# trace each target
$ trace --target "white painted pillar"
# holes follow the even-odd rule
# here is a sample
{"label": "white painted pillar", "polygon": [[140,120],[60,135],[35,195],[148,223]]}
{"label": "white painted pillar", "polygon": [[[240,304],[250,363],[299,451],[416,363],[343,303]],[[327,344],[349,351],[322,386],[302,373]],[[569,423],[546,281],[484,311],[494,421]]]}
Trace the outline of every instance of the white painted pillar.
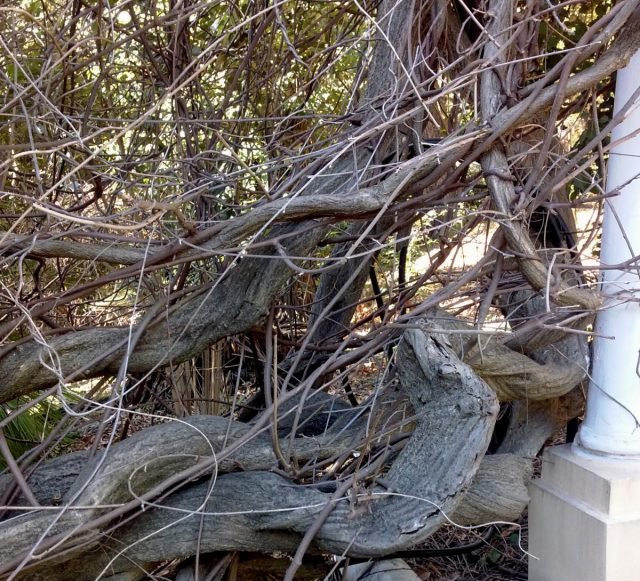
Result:
{"label": "white painted pillar", "polygon": [[[597,316],[594,355],[587,405],[587,415],[573,446],[552,447],[545,451],[541,478],[530,484],[531,500],[529,510],[529,581],[637,581],[640,577],[640,412],[640,265],[603,271],[601,290],[605,298],[604,308]],[[608,162],[607,192],[620,190],[620,194],[606,200],[601,249],[601,261],[604,268],[625,262],[640,254],[640,136],[633,136],[640,128],[640,98],[630,108],[612,135],[613,145]],[[621,111],[640,87],[640,52],[632,58],[627,68],[618,72],[616,83],[615,112]]]}
{"label": "white painted pillar", "polygon": [[[602,336],[595,339],[592,378],[588,394],[587,416],[579,432],[577,445],[592,453],[614,456],[634,456],[640,458],[640,264],[624,270],[603,270],[601,289],[606,301],[604,309],[597,315],[596,332]],[[614,144],[609,156],[607,183],[608,193],[620,188],[620,194],[606,200],[602,237],[601,262],[604,267],[623,263],[640,254],[640,136],[626,137],[640,130],[640,101],[636,101],[624,120],[613,131],[612,140]],[[640,85],[640,53],[636,53],[627,67],[617,74],[614,114],[627,104]]]}

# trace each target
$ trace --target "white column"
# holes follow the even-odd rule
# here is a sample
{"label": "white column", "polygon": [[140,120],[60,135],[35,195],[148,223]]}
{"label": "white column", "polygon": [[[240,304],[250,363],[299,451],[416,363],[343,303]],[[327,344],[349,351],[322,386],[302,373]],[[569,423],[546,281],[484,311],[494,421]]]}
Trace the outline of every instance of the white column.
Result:
{"label": "white column", "polygon": [[[606,299],[604,309],[597,315],[596,330],[600,336],[595,339],[592,378],[588,393],[587,414],[576,443],[579,450],[610,456],[640,457],[640,263],[623,270],[603,270],[601,290]],[[612,137],[614,145],[610,153],[608,166],[607,191],[613,192],[620,187],[620,194],[606,200],[602,237],[601,260],[603,267],[622,263],[640,254],[640,135],[627,137],[640,130],[640,102],[636,99],[624,120],[614,129]],[[617,76],[614,114],[626,106],[640,85],[640,53],[636,53],[626,68],[619,71]]]}
{"label": "white column", "polygon": [[[529,507],[529,581],[638,581],[640,575],[640,404],[640,265],[624,269],[603,271],[601,290],[606,299],[604,309],[597,314],[596,331],[603,336],[595,339],[592,379],[589,389],[586,417],[575,444],[548,448],[544,454],[541,478],[530,483],[531,501]],[[624,263],[640,253],[640,137],[626,138],[640,129],[640,107],[633,103],[624,119],[614,131],[608,167],[607,191],[612,192],[619,188],[621,193],[606,202],[602,237],[601,260],[603,267]],[[621,111],[640,85],[640,52],[616,78],[615,112]]]}

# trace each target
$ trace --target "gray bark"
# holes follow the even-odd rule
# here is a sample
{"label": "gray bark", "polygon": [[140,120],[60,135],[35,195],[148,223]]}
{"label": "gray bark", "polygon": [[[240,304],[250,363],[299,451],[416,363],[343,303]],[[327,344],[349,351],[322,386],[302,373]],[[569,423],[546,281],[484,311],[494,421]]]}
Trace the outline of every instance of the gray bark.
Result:
{"label": "gray bark", "polygon": [[[480,130],[470,126],[463,137],[449,137],[439,146],[404,165],[402,170],[376,187],[350,191],[345,185],[345,176],[353,176],[353,161],[347,156],[338,164],[340,176],[315,180],[313,191],[318,195],[302,196],[284,212],[281,199],[267,204],[252,218],[253,212],[230,222],[222,238],[216,239],[213,247],[221,248],[230,240],[242,239],[277,214],[283,220],[302,220],[306,217],[340,215],[333,207],[343,208],[342,216],[375,212],[390,203],[389,194],[409,187],[435,170],[464,155],[473,144],[494,135],[494,129],[502,134],[518,124],[525,122],[553,102],[556,93],[554,85],[543,89],[534,97],[507,109],[499,109],[500,81],[487,71],[488,84],[482,93],[487,97],[485,115],[492,125]],[[130,361],[131,371],[146,372],[160,365],[186,360],[221,338],[246,330],[264,315],[271,301],[292,271],[288,266],[273,260],[250,259],[244,261],[210,293],[204,303],[200,299],[184,302],[166,324],[157,324],[144,333]],[[116,372],[123,355],[129,328],[110,328],[80,331],[49,340],[49,348],[45,349],[34,341],[18,345],[0,359],[0,375],[12,378],[12,382],[1,387],[0,402],[45,388],[72,374],[78,379]],[[619,27],[626,24],[613,45],[594,65],[570,77],[565,87],[566,96],[587,90],[626,64],[640,44],[640,11],[630,3],[615,24]],[[505,157],[494,149],[482,162],[490,174],[488,181],[497,209],[511,215],[510,201],[513,197],[513,184],[495,176],[509,169]],[[599,298],[585,290],[562,288],[555,293],[559,304],[582,305],[590,309],[599,307]],[[535,253],[522,228],[515,223],[506,228],[510,242],[522,256],[533,257]],[[535,288],[545,288],[547,276],[541,264],[532,257],[522,261],[523,271]],[[286,250],[300,255],[317,244],[321,232],[286,244]],[[40,360],[49,361],[52,354],[60,369],[58,375],[43,367]],[[105,352],[113,352],[110,357],[100,358]]]}
{"label": "gray bark", "polygon": [[[339,267],[324,274],[321,278],[310,313],[309,326],[311,333],[310,340],[314,341],[329,340],[337,341],[349,331],[349,326],[364,287],[369,275],[369,266],[373,254],[378,248],[379,244],[369,239],[354,251],[359,257],[356,262],[352,258]],[[342,244],[337,247],[332,254],[332,259],[339,259],[351,248],[351,244]],[[353,224],[347,232],[353,236],[358,236],[364,231],[361,224]]]}
{"label": "gray bark", "polygon": [[[382,480],[384,485],[353,489],[356,496],[332,500],[331,495],[266,471],[277,465],[270,444],[255,428],[223,423],[194,438],[193,428],[208,422],[163,426],[112,448],[103,460],[74,456],[44,464],[31,478],[35,493],[43,503],[75,503],[58,512],[37,510],[0,524],[0,566],[6,572],[31,559],[33,566],[22,574],[28,579],[94,579],[104,569],[118,578],[135,578],[148,563],[191,555],[195,551],[256,550],[294,550],[328,502],[336,505],[315,536],[315,550],[377,556],[406,548],[429,536],[443,521],[442,511],[464,522],[516,516],[525,502],[529,463],[507,454],[482,459],[496,414],[495,398],[469,367],[458,360],[440,334],[410,330],[400,346],[400,377],[418,417],[412,438]],[[558,87],[548,86],[511,108],[503,108],[500,83],[492,68],[501,64],[498,54],[490,51],[482,88],[485,127],[480,130],[470,126],[463,138],[449,138],[377,186],[358,189],[359,169],[367,162],[369,151],[357,151],[355,164],[350,154],[336,161],[335,177],[316,176],[313,187],[294,199],[272,201],[202,236],[203,248],[210,253],[243,240],[269,221],[284,222],[323,217],[353,218],[389,209],[408,187],[468,151],[473,141],[497,138],[553,102]],[[270,251],[262,258],[246,259],[232,269],[206,298],[186,299],[161,320],[146,327],[129,360],[128,371],[144,373],[160,365],[187,360],[220,338],[244,331],[261,319],[294,270]],[[45,348],[33,341],[18,345],[0,359],[0,374],[9,379],[0,390],[1,402],[68,380],[117,373],[123,359],[129,328],[104,328],[77,332],[51,339]],[[509,244],[520,254],[524,273],[535,288],[544,288],[548,275],[515,216],[513,183],[507,177],[508,166],[504,153],[494,146],[482,159],[495,208],[501,212]],[[567,95],[588,90],[626,63],[638,47],[638,9],[629,1],[621,14],[627,24],[609,50],[592,66],[571,76],[564,88]],[[329,438],[296,439],[294,458],[323,458],[354,445],[359,432],[328,433]],[[309,233],[305,224],[277,229],[277,234],[292,235],[281,243],[288,255],[308,255],[325,231],[319,227]],[[384,94],[386,80],[376,87],[377,80],[393,78],[394,60],[389,51],[372,65],[371,95]],[[596,308],[600,301],[592,294],[562,286],[555,290],[558,303]],[[388,31],[395,44],[410,30],[405,21],[391,13],[392,27]],[[120,526],[105,504],[124,504],[131,520]],[[498,3],[492,34],[497,40],[510,23],[498,21],[507,6]],[[181,474],[180,488],[169,494],[164,483]],[[109,259],[129,265],[135,255],[113,255]],[[39,245],[34,252],[64,252],[58,247]],[[505,448],[525,455],[528,448],[514,444]],[[146,494],[143,512],[136,513],[140,494]],[[100,247],[86,252],[99,259]],[[57,373],[46,368],[42,362],[58,366]],[[612,25],[615,34],[622,25],[618,18]],[[514,381],[509,381],[505,392],[513,391]],[[502,491],[492,498],[487,491]],[[228,427],[229,441],[223,442]]]}
{"label": "gray bark", "polygon": [[[62,501],[66,509],[58,514],[39,510],[0,524],[0,538],[12,539],[0,545],[0,557],[4,571],[11,570],[35,547],[37,552],[46,549],[47,543],[57,541],[70,550],[56,576],[49,563],[43,564],[48,579],[91,579],[106,565],[114,573],[128,571],[132,561],[144,563],[189,556],[197,547],[204,552],[232,550],[293,550],[328,502],[334,503],[333,511],[323,523],[314,540],[314,547],[322,551],[359,556],[379,556],[412,546],[430,536],[444,520],[443,514],[452,514],[470,486],[489,441],[498,408],[494,394],[469,368],[459,360],[443,340],[414,329],[407,331],[399,347],[400,381],[418,416],[413,435],[384,477],[385,487],[353,488],[355,495],[333,500],[330,494],[295,484],[278,475],[261,471],[221,474],[181,489],[143,511],[125,527],[114,529],[102,543],[100,533],[91,532],[110,523],[105,505],[132,503],[146,493],[151,503],[154,488],[203,459],[208,466],[256,468],[260,454],[243,457],[242,449],[251,450],[252,442],[236,448],[240,455],[212,454],[225,438],[219,424],[216,434],[193,436],[193,428],[200,422],[226,423],[219,418],[193,419],[189,425],[158,426],[146,431],[164,439],[165,446],[148,447],[150,439],[142,433],[112,448],[103,459],[94,459],[85,467]],[[230,438],[243,437],[246,427],[230,425]],[[38,567],[24,573],[34,579],[38,572]],[[41,539],[44,530],[56,538]],[[316,441],[311,453],[319,453]]]}
{"label": "gray bark", "polygon": [[[285,260],[274,260],[275,250],[262,251],[266,257],[245,259],[227,273],[204,299],[197,297],[183,301],[172,313],[167,312],[145,330],[128,360],[128,372],[144,373],[163,365],[188,360],[222,338],[245,331],[265,316],[272,302],[294,271]],[[410,182],[407,178],[419,179],[437,167],[442,157],[432,152],[376,186],[361,189],[359,185],[371,156],[371,142],[360,142],[356,147],[316,172],[312,180],[287,196],[258,206],[246,214],[197,234],[190,242],[210,251],[233,247],[256,232],[268,222],[299,221],[326,216],[353,218],[380,210],[388,203],[390,194]],[[16,346],[0,359],[0,373],[13,379],[0,389],[0,403],[58,383],[117,373],[125,355],[130,329],[126,327],[85,330],[50,339],[44,348],[35,340]],[[394,86],[397,63],[396,47],[407,46],[405,41],[410,29],[411,1],[386,2],[381,6],[382,24],[378,30],[365,101],[384,94]],[[308,232],[309,223],[300,226],[293,225],[275,230],[271,237],[288,235],[280,244],[286,256],[309,256],[327,229],[317,228]],[[458,154],[468,148],[468,141],[457,147]],[[170,249],[162,249],[159,253],[171,257]],[[152,254],[146,262],[153,264],[158,258]],[[177,254],[185,246],[175,245]]]}

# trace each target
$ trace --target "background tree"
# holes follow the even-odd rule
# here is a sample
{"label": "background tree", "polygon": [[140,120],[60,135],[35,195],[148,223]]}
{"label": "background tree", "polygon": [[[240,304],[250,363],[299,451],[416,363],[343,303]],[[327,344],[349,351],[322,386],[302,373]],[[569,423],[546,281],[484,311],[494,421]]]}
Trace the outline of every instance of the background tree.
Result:
{"label": "background tree", "polygon": [[[0,525],[2,575],[52,579],[143,578],[168,562],[220,551],[288,551],[296,554],[285,577],[291,580],[307,550],[360,557],[388,555],[422,542],[449,519],[472,524],[516,518],[526,505],[531,462],[550,435],[581,411],[580,383],[588,370],[587,331],[599,303],[591,266],[582,263],[596,236],[609,133],[623,113],[611,114],[611,78],[638,48],[638,3],[502,1],[262,2],[128,1],[109,4],[28,0],[0,8],[0,73],[5,88],[0,115],[0,212],[3,277],[0,292],[0,396],[6,415],[0,422],[0,447],[7,467],[0,483],[5,519]],[[41,418],[42,434],[26,452],[15,443],[34,417]],[[573,209],[595,209],[587,225],[576,226]],[[483,251],[468,255],[473,242]]]}

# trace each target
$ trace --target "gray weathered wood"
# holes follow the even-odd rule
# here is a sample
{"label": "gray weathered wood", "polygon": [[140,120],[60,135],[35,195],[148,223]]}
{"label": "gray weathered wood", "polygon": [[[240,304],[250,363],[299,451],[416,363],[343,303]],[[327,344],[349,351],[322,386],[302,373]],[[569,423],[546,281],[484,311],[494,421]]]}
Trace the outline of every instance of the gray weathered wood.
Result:
{"label": "gray weathered wood", "polygon": [[[385,476],[385,487],[353,490],[355,494],[336,500],[334,509],[317,533],[314,544],[319,550],[363,556],[379,556],[409,547],[429,537],[455,509],[466,493],[486,449],[497,414],[496,396],[454,353],[446,343],[416,328],[406,332],[397,352],[400,381],[415,410],[417,419],[414,433]],[[86,564],[73,575],[75,579],[90,578],[123,548],[126,554],[112,572],[123,572],[131,567],[131,561],[149,562],[189,556],[197,545],[202,552],[233,550],[292,550],[332,496],[312,488],[296,485],[278,475],[257,470],[219,475],[177,491],[162,502],[162,507],[148,508],[127,526],[111,532],[109,541],[97,548],[99,536],[83,535],[88,543],[69,552],[63,575],[74,569],[73,553]],[[188,466],[220,444],[221,430],[214,436],[194,436],[193,425],[176,424],[169,448],[175,452],[163,455],[158,448],[148,449],[144,432],[113,448],[102,461],[95,459],[85,468],[64,499],[95,508],[88,510],[70,507],[61,515],[40,510],[0,524],[0,536],[13,542],[0,544],[0,562],[11,568],[20,552],[30,550],[48,526],[56,534],[73,534],[74,529],[108,511],[96,504],[122,503],[145,491],[174,471]],[[168,425],[146,430],[165,436]],[[256,467],[245,459],[245,468]],[[97,553],[86,556],[94,545]],[[238,427],[237,437],[246,427]],[[206,511],[198,515],[198,507]]]}

